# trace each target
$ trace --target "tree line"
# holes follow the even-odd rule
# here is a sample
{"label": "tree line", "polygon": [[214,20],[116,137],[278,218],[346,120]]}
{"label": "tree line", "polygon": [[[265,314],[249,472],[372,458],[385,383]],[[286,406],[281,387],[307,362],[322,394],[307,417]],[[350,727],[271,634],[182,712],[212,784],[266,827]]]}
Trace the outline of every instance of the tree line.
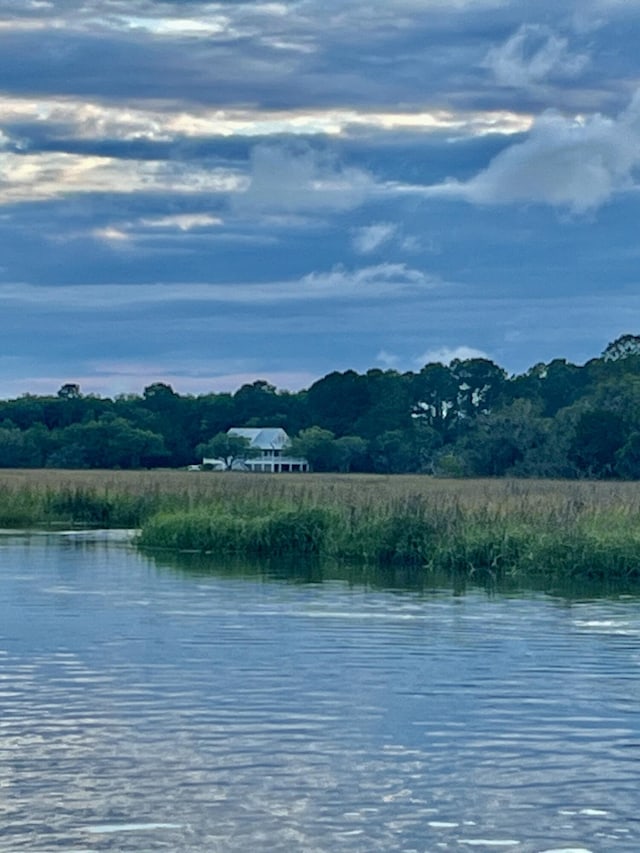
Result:
{"label": "tree line", "polygon": [[422,473],[450,476],[522,476],[576,478],[640,478],[640,336],[628,334],[610,343],[601,355],[580,366],[559,358],[512,376],[491,360],[480,358],[454,360],[451,364],[431,363],[415,372],[373,369],[361,374],[351,370],[330,373],[300,392],[281,391],[264,381],[246,384],[233,393],[180,395],[165,383],[152,383],[140,395],[130,394],[109,398],[84,393],[71,382],[51,396],[26,395],[0,402],[0,467],[107,468],[183,467],[200,460],[214,438],[233,426],[283,427],[293,439],[292,454],[306,456],[314,471]]}

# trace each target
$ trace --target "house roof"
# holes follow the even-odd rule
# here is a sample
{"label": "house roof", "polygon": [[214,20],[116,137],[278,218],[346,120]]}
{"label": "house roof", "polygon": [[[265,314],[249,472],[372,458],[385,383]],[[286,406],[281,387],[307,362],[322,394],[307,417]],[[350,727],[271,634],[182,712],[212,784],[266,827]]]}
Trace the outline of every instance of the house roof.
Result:
{"label": "house roof", "polygon": [[280,450],[289,444],[290,440],[285,430],[281,428],[229,428],[228,434],[239,436],[248,439],[252,448],[256,448],[260,450]]}

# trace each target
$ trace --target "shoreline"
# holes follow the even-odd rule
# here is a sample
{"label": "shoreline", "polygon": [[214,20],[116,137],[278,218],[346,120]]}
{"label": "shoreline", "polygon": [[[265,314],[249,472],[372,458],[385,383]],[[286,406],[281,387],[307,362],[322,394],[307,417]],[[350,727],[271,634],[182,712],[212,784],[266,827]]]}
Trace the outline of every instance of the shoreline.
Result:
{"label": "shoreline", "polygon": [[87,537],[90,529],[141,531],[130,538],[144,548],[219,554],[276,557],[313,555],[370,564],[408,566],[424,572],[441,572],[470,577],[480,573],[495,578],[523,575],[573,578],[634,580],[640,578],[640,483],[530,480],[445,480],[425,476],[335,475],[194,474],[181,471],[9,471],[0,471],[0,525],[6,529],[47,528],[48,533],[62,527],[68,536]]}

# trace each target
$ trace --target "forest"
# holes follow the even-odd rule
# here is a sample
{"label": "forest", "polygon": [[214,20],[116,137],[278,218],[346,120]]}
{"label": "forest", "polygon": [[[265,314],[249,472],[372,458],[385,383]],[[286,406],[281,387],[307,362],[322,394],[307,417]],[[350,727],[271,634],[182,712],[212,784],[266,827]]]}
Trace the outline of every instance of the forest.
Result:
{"label": "forest", "polygon": [[479,358],[427,364],[417,372],[371,369],[362,375],[352,370],[330,373],[300,392],[279,390],[263,380],[244,385],[234,392],[181,395],[166,383],[151,383],[141,395],[129,394],[109,398],[83,393],[77,383],[65,383],[54,396],[26,395],[0,402],[0,468],[132,469],[184,467],[200,461],[213,440],[232,426],[282,426],[293,439],[293,453],[307,457],[314,471],[369,472],[395,474],[420,473],[451,477],[544,477],[578,479],[640,479],[640,336],[625,334],[609,344],[601,355],[579,366],[560,358],[513,376],[489,359]]}

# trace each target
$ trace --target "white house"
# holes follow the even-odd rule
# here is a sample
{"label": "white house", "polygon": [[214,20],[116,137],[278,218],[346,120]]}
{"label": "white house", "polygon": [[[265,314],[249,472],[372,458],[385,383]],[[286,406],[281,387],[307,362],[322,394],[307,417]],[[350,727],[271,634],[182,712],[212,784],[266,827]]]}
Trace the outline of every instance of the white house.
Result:
{"label": "white house", "polygon": [[[290,472],[305,472],[309,470],[307,459],[287,456],[285,451],[291,442],[285,430],[281,428],[230,428],[227,434],[246,438],[249,442],[249,447],[260,453],[245,459],[237,458],[232,464],[232,470],[238,470],[256,472],[281,473]],[[226,466],[222,460],[204,458],[201,463],[215,470],[222,470]]]}

